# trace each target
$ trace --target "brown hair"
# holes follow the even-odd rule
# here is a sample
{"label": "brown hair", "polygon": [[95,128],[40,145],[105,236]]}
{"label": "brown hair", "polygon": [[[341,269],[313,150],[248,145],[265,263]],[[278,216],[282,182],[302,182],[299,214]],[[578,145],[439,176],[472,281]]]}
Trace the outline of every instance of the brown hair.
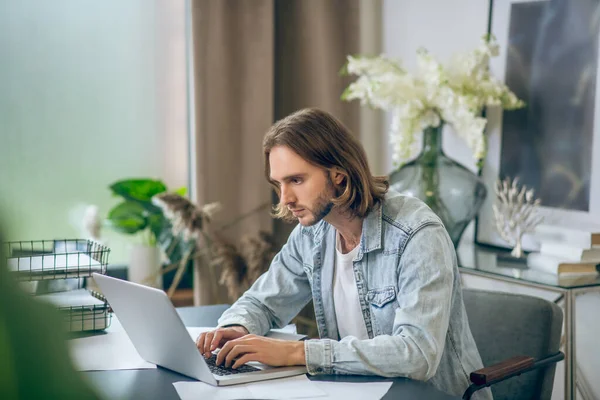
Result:
{"label": "brown hair", "polygon": [[[263,142],[263,147],[266,177],[280,197],[279,187],[270,179],[270,169],[269,156],[272,148],[278,146],[286,146],[308,162],[328,171],[336,167],[345,177],[341,184],[342,188],[338,191],[339,195],[331,201],[345,211],[349,211],[352,216],[363,218],[371,211],[376,204],[382,201],[389,187],[387,177],[371,175],[365,152],[361,144],[340,121],[327,112],[314,108],[306,108],[298,111],[276,122],[265,135]],[[280,203],[274,207],[273,217],[294,221],[293,215],[283,204]]]}

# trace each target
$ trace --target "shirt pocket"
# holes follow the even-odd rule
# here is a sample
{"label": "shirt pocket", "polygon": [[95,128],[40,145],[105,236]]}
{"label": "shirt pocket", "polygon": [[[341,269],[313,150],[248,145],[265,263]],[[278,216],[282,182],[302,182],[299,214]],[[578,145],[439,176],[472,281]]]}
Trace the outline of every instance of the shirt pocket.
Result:
{"label": "shirt pocket", "polygon": [[381,308],[392,301],[396,299],[396,291],[394,286],[389,286],[384,288],[378,289],[372,289],[367,292],[367,298],[366,296],[367,301],[371,303],[374,307]]}
{"label": "shirt pocket", "polygon": [[371,304],[371,319],[374,332],[373,331],[374,336],[385,334],[392,334],[395,315],[395,311],[398,307],[396,300],[396,288],[392,286],[382,288],[372,289],[367,292],[366,299]]}

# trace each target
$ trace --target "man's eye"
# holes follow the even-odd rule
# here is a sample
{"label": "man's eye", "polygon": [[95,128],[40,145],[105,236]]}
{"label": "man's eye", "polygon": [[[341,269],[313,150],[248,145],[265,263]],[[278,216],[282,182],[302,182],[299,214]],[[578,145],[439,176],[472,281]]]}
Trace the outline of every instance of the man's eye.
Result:
{"label": "man's eye", "polygon": [[303,181],[299,178],[295,178],[291,180],[293,182],[291,183],[298,184],[299,184]]}

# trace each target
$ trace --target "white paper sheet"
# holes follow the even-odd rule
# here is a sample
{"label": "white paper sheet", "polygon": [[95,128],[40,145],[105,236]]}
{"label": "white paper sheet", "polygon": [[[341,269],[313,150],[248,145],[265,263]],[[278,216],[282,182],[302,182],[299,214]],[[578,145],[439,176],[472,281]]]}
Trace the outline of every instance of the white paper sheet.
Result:
{"label": "white paper sheet", "polygon": [[73,254],[42,255],[22,257],[15,257],[7,258],[8,268],[13,270],[24,271],[31,271],[52,270],[57,269],[57,270],[87,268],[91,268],[95,270],[101,266],[99,262],[93,259],[85,253],[71,253]]}
{"label": "white paper sheet", "polygon": [[81,371],[110,370],[135,369],[153,369],[157,366],[143,360],[133,345],[125,332],[113,332],[105,334],[69,340],[68,343],[72,359],[75,365],[75,369]]}
{"label": "white paper sheet", "polygon": [[173,384],[181,400],[200,400],[204,399],[227,400],[252,399],[252,395],[248,390],[245,385],[236,385],[225,387],[216,387],[200,382],[175,382]]}
{"label": "white paper sheet", "polygon": [[235,385],[228,387],[216,387],[200,382],[178,382],[174,383],[175,388],[182,400],[186,400],[210,398],[227,400],[246,399],[305,399],[312,398],[325,399],[328,394],[320,389],[304,375],[245,384]]}
{"label": "white paper sheet", "polygon": [[327,393],[327,399],[360,400],[379,400],[388,392],[393,382],[380,382],[358,383],[332,382],[320,381],[313,381],[314,384],[320,389]]}
{"label": "white paper sheet", "polygon": [[313,382],[308,379],[306,375],[294,376],[296,377],[263,381],[247,384],[247,387],[253,398],[264,399],[278,399],[282,398],[286,399],[309,398],[326,397],[327,393],[319,389]]}
{"label": "white paper sheet", "polygon": [[76,289],[68,291],[51,293],[37,296],[36,299],[41,301],[48,302],[57,307],[72,307],[85,306],[104,305],[104,302],[95,297],[86,289]]}
{"label": "white paper sheet", "polygon": [[348,400],[379,400],[385,395],[393,383],[391,382],[347,383],[339,382],[311,381],[305,375],[301,376],[237,385],[229,387],[216,387],[200,382],[175,382],[174,386],[181,400],[215,399],[226,400],[253,399],[287,399]]}

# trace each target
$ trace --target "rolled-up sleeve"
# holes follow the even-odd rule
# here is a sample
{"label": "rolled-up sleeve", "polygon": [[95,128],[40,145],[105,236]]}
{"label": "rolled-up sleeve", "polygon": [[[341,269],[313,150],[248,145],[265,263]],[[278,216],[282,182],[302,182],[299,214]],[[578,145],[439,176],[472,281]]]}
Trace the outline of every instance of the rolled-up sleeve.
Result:
{"label": "rolled-up sleeve", "polygon": [[332,349],[334,341],[330,339],[324,339],[320,340],[305,340],[305,359],[308,373],[313,375],[318,374],[331,374],[334,372],[332,368]]}

